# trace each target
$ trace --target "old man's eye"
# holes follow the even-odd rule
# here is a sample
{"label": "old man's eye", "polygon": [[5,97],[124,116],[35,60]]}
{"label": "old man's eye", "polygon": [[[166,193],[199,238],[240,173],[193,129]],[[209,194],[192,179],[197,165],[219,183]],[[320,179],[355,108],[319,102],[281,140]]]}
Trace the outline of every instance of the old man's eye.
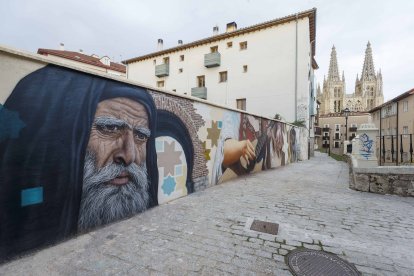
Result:
{"label": "old man's eye", "polygon": [[136,140],[137,140],[141,142],[145,142],[148,138],[148,136],[143,133],[139,131],[135,131],[135,136]]}
{"label": "old man's eye", "polygon": [[105,134],[108,134],[115,133],[119,132],[120,128],[119,126],[115,125],[97,125],[97,129],[101,132]]}

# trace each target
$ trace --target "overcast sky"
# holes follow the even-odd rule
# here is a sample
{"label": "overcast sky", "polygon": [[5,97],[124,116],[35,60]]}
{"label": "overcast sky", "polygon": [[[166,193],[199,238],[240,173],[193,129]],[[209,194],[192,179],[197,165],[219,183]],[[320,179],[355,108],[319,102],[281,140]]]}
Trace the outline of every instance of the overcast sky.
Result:
{"label": "overcast sky", "polygon": [[89,54],[107,55],[117,61],[128,59],[155,51],[158,37],[164,39],[164,48],[176,46],[179,39],[186,43],[212,35],[213,26],[218,25],[221,33],[225,28],[226,23],[234,21],[242,28],[317,7],[316,48],[316,59],[320,67],[316,74],[322,86],[323,76],[327,74],[332,44],[336,46],[340,71],[344,70],[347,83],[347,93],[353,93],[356,75],[361,73],[367,41],[371,42],[373,51],[375,70],[381,69],[383,76],[385,100],[388,100],[414,87],[414,1],[409,0],[379,1],[283,0],[210,0],[206,1],[174,0],[154,0],[150,1],[128,0],[0,0],[0,44],[35,53],[38,48],[58,49],[60,42],[65,43],[65,49],[76,51],[80,49]]}

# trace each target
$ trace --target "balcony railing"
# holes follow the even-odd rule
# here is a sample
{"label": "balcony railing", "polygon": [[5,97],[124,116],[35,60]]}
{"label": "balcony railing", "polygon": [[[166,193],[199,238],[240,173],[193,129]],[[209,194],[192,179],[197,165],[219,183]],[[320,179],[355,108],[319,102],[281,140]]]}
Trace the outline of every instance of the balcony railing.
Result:
{"label": "balcony railing", "polygon": [[356,132],[357,131],[357,127],[349,127],[349,131],[352,132]]}
{"label": "balcony railing", "polygon": [[315,135],[319,135],[320,136],[322,132],[320,127],[315,127],[314,133]]}
{"label": "balcony railing", "polygon": [[204,63],[205,67],[210,68],[220,66],[221,60],[221,56],[219,52],[215,52],[211,53],[205,54],[204,59]]}
{"label": "balcony railing", "polygon": [[414,149],[413,142],[414,134],[402,134],[398,135],[384,135],[380,137],[377,137],[377,149],[379,148],[380,161],[380,165],[390,165],[393,163],[396,165],[414,165],[413,158]]}
{"label": "balcony railing", "polygon": [[169,63],[164,63],[166,64],[156,65],[155,68],[155,74],[157,77],[161,77],[168,76],[169,74]]}
{"label": "balcony railing", "polygon": [[322,128],[322,131],[325,132],[329,132],[330,128],[324,128],[326,127]]}
{"label": "balcony railing", "polygon": [[195,88],[191,88],[191,95],[195,97],[197,97],[203,99],[207,99],[207,88],[205,87],[193,87]]}
{"label": "balcony railing", "polygon": [[328,136],[324,136],[323,135],[322,140],[329,140],[330,137]]}

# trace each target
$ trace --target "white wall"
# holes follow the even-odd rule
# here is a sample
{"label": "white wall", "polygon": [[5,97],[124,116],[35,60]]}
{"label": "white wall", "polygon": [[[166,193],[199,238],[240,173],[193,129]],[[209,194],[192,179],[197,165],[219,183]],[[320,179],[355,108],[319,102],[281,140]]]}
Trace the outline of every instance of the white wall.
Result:
{"label": "white wall", "polygon": [[[207,44],[141,61],[128,64],[128,79],[156,87],[157,81],[164,80],[165,84],[164,89],[171,91],[175,89],[177,93],[191,95],[191,88],[197,86],[197,76],[204,75],[207,89],[207,100],[220,104],[225,104],[231,107],[236,107],[236,99],[245,97],[247,102],[246,107],[247,111],[265,116],[272,117],[277,113],[290,122],[295,121],[295,56],[296,22],[292,22]],[[298,91],[297,104],[309,107],[309,86],[308,73],[311,65],[310,60],[309,21],[307,17],[298,21],[298,66],[297,87]],[[221,56],[221,63],[220,67],[208,68],[204,67],[204,54],[210,53],[210,47],[217,45]],[[154,58],[157,65],[163,63],[163,57],[170,57],[170,67],[169,76],[161,78],[155,76]],[[228,71],[228,81],[224,83],[219,83],[219,75],[220,71]],[[239,43],[244,41],[248,42],[247,50],[240,50]],[[248,65],[248,72],[243,74],[243,65]],[[233,42],[233,48],[227,48],[227,42]],[[186,59],[180,63],[179,59],[180,55],[184,55]],[[178,72],[179,68],[183,68],[183,73]]]}

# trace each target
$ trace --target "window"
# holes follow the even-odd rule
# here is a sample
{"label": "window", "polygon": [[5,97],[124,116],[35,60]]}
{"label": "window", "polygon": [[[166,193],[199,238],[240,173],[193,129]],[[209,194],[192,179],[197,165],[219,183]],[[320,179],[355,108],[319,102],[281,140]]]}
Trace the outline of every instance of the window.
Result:
{"label": "window", "polygon": [[243,65],[243,73],[246,73],[248,70],[248,66],[247,65]]}
{"label": "window", "polygon": [[245,42],[240,42],[240,50],[246,50],[247,48],[247,41],[243,41]]}
{"label": "window", "polygon": [[246,110],[246,99],[244,98],[242,99],[236,99],[237,109],[244,110]]}
{"label": "window", "polygon": [[182,61],[184,61],[184,55],[180,55],[180,56],[179,60]]}
{"label": "window", "polygon": [[156,65],[156,59],[153,60],[153,65]]}
{"label": "window", "polygon": [[335,134],[335,139],[338,140],[340,139],[340,134],[341,133],[337,132]]}
{"label": "window", "polygon": [[339,143],[340,142],[336,141],[334,143],[334,148],[339,148]]}
{"label": "window", "polygon": [[227,48],[232,48],[233,44],[232,42],[227,42]]}
{"label": "window", "polygon": [[218,46],[212,46],[214,47],[210,47],[211,53],[215,53],[218,52]]}
{"label": "window", "polygon": [[328,132],[324,132],[323,136],[326,137],[330,136],[329,135],[329,133]]}
{"label": "window", "polygon": [[[408,134],[408,126],[403,126],[403,129],[402,134]],[[406,136],[405,136],[403,137],[408,137]]]}
{"label": "window", "polygon": [[157,81],[157,87],[162,88],[164,87],[164,81]]}
{"label": "window", "polygon": [[179,68],[178,72],[181,73],[183,72],[183,68]]}
{"label": "window", "polygon": [[340,130],[340,124],[335,124],[335,128],[337,132],[338,131]]}
{"label": "window", "polygon": [[203,75],[201,76],[197,76],[197,87],[205,87],[205,76]]}
{"label": "window", "polygon": [[403,112],[407,112],[408,110],[408,101],[404,101],[403,104]]}
{"label": "window", "polygon": [[165,57],[163,58],[164,64],[169,64],[169,57]]}
{"label": "window", "polygon": [[224,72],[219,72],[219,82],[227,82],[227,71],[222,71]]}

